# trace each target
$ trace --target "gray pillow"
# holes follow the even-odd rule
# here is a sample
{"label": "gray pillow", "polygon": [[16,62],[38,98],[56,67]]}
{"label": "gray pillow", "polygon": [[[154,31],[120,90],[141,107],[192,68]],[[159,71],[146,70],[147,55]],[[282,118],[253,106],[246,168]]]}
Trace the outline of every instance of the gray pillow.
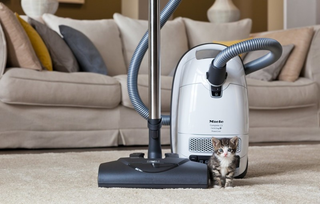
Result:
{"label": "gray pillow", "polygon": [[[282,46],[283,49],[281,57],[274,63],[260,70],[254,72],[246,76],[249,78],[256,79],[264,81],[271,81],[276,80],[281,70],[285,64],[290,54],[294,47],[294,46],[295,45],[291,44],[290,45],[286,45]],[[268,53],[270,51],[266,51],[262,50],[264,51],[254,51],[249,53],[245,56],[243,64],[244,63],[245,64],[254,60]]]}
{"label": "gray pillow", "polygon": [[63,38],[70,48],[78,61],[78,62],[80,66],[80,70],[86,72],[92,72],[107,75],[107,69],[105,64],[101,55],[97,49],[88,37],[81,32],[75,29],[68,26],[63,25],[59,25],[60,32],[63,36]]}
{"label": "gray pillow", "polygon": [[60,36],[59,34],[49,28],[45,25],[31,18],[28,18],[28,22],[32,25],[41,37],[47,47],[51,57],[53,65],[53,70],[59,71],[62,72],[75,72],[79,71],[79,66],[75,57],[72,52],[68,46]]}

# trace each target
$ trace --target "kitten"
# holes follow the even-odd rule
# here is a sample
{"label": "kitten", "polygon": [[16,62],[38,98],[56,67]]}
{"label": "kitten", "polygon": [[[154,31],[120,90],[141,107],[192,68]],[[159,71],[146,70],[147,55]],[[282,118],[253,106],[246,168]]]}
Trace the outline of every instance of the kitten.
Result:
{"label": "kitten", "polygon": [[220,140],[213,137],[212,140],[214,151],[208,163],[208,166],[210,171],[212,175],[213,186],[218,188],[223,187],[233,187],[233,177],[235,173],[236,167],[236,159],[235,155],[238,144],[238,140],[239,140],[237,136],[236,136],[232,138],[231,139],[227,138],[220,139]]}

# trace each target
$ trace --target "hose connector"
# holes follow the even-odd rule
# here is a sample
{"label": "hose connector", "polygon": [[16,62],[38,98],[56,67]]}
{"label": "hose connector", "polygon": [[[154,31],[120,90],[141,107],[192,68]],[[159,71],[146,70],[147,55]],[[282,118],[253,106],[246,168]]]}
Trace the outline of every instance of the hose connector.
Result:
{"label": "hose connector", "polygon": [[213,59],[209,69],[207,73],[206,71],[206,77],[210,84],[210,85],[215,87],[222,86],[227,76],[226,68],[226,64],[224,67],[220,68],[214,66],[214,61]]}

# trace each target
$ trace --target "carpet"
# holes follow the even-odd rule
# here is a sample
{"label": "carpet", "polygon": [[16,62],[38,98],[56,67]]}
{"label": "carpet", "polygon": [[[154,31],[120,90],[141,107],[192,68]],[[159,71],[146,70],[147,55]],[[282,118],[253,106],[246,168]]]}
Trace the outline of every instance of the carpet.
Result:
{"label": "carpet", "polygon": [[137,189],[109,188],[97,188],[97,173],[99,164],[108,161],[116,160],[120,157],[127,157],[132,151],[104,151],[28,154],[16,154],[0,155],[0,203],[28,203],[32,204],[41,203],[78,203],[171,203],[180,203],[184,204],[193,203],[199,204],[206,203],[269,203],[320,203],[320,145],[294,145],[290,146],[255,146],[249,148],[249,167],[247,175],[244,179],[235,179],[235,187],[231,189]]}

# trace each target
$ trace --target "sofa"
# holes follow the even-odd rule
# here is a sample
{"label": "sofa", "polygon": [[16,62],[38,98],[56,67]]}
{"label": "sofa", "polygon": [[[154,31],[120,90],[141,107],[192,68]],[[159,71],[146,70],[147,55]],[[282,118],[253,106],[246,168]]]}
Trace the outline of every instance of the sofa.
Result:
{"label": "sofa", "polygon": [[[48,13],[36,20],[61,37],[62,42],[67,37],[60,34],[59,25],[63,24],[76,29],[87,36],[94,46],[94,51],[98,50],[100,62],[102,58],[108,74],[95,73],[88,70],[72,71],[60,70],[56,67],[73,66],[71,62],[81,64],[79,56],[74,62],[64,49],[59,48],[57,54],[68,58],[62,63],[53,58],[55,54],[48,48],[52,63],[52,71],[44,66],[44,62],[40,61],[40,68],[24,65],[30,58],[25,49],[20,54],[17,50],[31,45],[25,32],[14,14],[0,3],[0,75],[0,149],[17,148],[81,148],[144,145],[148,145],[148,135],[147,122],[133,108],[127,92],[127,71],[133,51],[147,28],[147,21],[131,19],[116,13],[113,19],[89,20],[78,20],[59,17]],[[237,22],[218,24],[196,21],[185,18],[176,18],[166,24],[161,32],[162,75],[161,79],[162,109],[163,114],[169,114],[173,71],[181,56],[190,48],[203,43],[220,42],[258,37],[273,37],[284,45],[293,43],[293,48],[281,65],[279,72],[272,80],[259,79],[247,76],[248,99],[249,97],[250,142],[281,142],[304,141],[320,141],[319,97],[320,93],[320,41],[319,26],[315,26],[288,30],[251,34],[251,19],[244,19]],[[148,56],[144,57],[139,71],[138,88],[143,102],[148,105]],[[162,126],[162,145],[170,145],[170,130],[168,126]],[[24,43],[19,41],[18,46],[14,47],[13,31],[16,34],[23,34]],[[35,57],[31,47],[31,53],[35,61],[39,62],[40,57]],[[12,20],[18,25],[12,29]],[[287,64],[290,72],[284,71]],[[293,66],[299,66],[294,70],[289,69]],[[29,17],[23,17],[27,22]],[[53,44],[59,44],[57,39]]]}

